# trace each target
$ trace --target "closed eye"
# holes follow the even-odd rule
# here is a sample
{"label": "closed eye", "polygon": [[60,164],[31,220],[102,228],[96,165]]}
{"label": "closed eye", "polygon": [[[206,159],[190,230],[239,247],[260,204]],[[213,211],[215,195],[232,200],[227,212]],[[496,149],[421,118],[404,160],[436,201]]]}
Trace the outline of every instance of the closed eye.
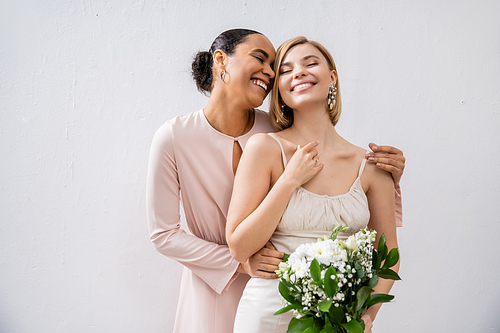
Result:
{"label": "closed eye", "polygon": [[264,63],[264,59],[263,58],[258,56],[253,56],[262,63]]}

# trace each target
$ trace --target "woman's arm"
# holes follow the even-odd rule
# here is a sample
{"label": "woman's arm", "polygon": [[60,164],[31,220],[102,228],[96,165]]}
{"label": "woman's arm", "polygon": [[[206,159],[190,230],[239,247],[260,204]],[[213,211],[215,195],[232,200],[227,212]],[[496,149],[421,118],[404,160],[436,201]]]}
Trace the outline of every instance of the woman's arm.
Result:
{"label": "woman's arm", "polygon": [[227,246],[210,242],[189,234],[180,228],[180,187],[172,137],[172,128],[170,123],[166,123],[156,133],[153,140],[150,153],[148,170],[146,199],[148,224],[151,240],[160,253],[181,263],[202,279],[213,289],[219,293],[228,288],[234,279],[239,263],[232,258]]}
{"label": "woman's arm", "polygon": [[405,168],[405,158],[402,151],[391,146],[379,146],[370,142],[369,146],[373,153],[367,153],[366,157],[370,163],[374,163],[379,168],[388,172],[390,172],[394,182],[394,186],[396,226],[398,227],[402,227],[402,208],[401,189],[399,183]]}
{"label": "woman's arm", "polygon": [[[271,136],[259,134],[252,137],[247,143],[239,164],[234,183],[233,192],[228,214],[226,229],[226,238],[233,257],[242,264],[253,254],[264,246],[271,237],[279,222],[292,194],[296,188],[309,180],[323,167],[323,163],[317,163],[313,159],[318,142],[310,143],[302,148],[298,148],[280,177],[273,177],[277,171],[276,166],[281,166],[281,151],[279,146]],[[278,178],[273,185],[273,179]]]}
{"label": "woman's arm", "polygon": [[[377,238],[375,242],[376,249],[380,238],[383,233],[386,238],[386,243],[389,250],[398,247],[395,218],[394,213],[394,185],[390,174],[377,168],[372,165],[367,165],[368,175],[371,181],[367,192],[370,214],[369,228],[377,231]],[[393,280],[380,279],[378,284],[374,289],[374,293],[382,293],[387,294],[391,289],[394,282]],[[364,317],[369,316],[369,322],[374,320],[382,304],[378,304],[368,309]],[[392,269],[399,272],[399,261]]]}

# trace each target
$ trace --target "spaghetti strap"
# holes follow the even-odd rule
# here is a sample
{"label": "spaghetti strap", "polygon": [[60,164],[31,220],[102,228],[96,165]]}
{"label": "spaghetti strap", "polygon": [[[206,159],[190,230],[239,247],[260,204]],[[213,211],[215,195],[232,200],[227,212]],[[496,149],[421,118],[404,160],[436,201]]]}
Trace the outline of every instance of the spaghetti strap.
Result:
{"label": "spaghetti strap", "polygon": [[[363,157],[360,167],[358,174],[358,177],[360,177],[363,171],[366,164],[366,159],[367,158]],[[368,154],[368,151],[367,152]]]}
{"label": "spaghetti strap", "polygon": [[284,168],[286,168],[287,164],[286,155],[285,155],[283,147],[279,139],[275,137],[273,133],[266,133],[270,136],[275,140],[276,140],[279,145],[281,149],[283,162]]}

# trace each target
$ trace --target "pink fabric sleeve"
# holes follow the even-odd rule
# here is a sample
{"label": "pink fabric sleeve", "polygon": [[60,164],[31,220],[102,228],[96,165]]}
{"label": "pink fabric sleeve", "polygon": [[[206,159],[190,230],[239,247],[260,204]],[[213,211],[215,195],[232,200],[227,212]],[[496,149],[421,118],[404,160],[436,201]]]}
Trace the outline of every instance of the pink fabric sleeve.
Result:
{"label": "pink fabric sleeve", "polygon": [[228,247],[207,241],[185,232],[180,226],[180,187],[172,137],[172,126],[167,123],[156,132],[152,145],[149,161],[146,198],[148,225],[152,242],[160,253],[181,263],[202,279],[215,291],[220,294],[223,290],[227,290],[238,274],[236,273],[239,263],[231,257]]}
{"label": "pink fabric sleeve", "polygon": [[403,226],[402,221],[402,206],[401,189],[399,184],[398,184],[396,185],[395,186],[395,211],[396,223],[396,227],[401,227]]}

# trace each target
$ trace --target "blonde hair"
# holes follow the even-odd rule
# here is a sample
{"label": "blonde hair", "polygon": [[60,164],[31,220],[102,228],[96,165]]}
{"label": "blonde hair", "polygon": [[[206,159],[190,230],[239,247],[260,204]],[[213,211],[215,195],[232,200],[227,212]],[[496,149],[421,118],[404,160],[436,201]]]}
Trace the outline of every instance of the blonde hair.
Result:
{"label": "blonde hair", "polygon": [[[285,105],[279,92],[278,86],[280,74],[280,67],[287,52],[294,46],[304,44],[310,44],[317,48],[327,60],[330,70],[334,70],[337,72],[335,63],[331,54],[324,46],[317,42],[308,40],[306,37],[300,36],[287,40],[278,47],[274,63],[274,69],[275,75],[273,87],[271,94],[270,109],[269,113],[272,125],[278,130],[282,130],[290,127],[293,123],[293,111],[289,106]],[[337,89],[336,100],[335,105],[332,110],[327,109],[332,123],[335,127],[340,117],[342,108],[341,98],[338,75],[337,75],[336,85]],[[284,105],[283,110],[280,105]]]}

